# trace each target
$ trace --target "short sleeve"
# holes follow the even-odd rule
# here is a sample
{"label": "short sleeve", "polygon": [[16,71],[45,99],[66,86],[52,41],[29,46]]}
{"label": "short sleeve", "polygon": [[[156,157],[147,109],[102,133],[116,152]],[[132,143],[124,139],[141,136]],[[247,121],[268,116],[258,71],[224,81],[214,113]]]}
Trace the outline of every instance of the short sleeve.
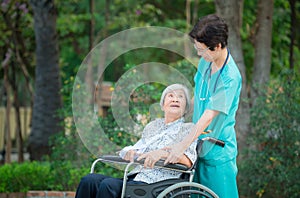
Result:
{"label": "short sleeve", "polygon": [[221,112],[222,112],[227,115],[234,100],[236,92],[237,92],[239,84],[237,81],[231,78],[227,77],[221,76],[219,80],[219,82],[217,82],[216,90],[211,90],[212,93],[208,103],[207,109],[215,110]]}

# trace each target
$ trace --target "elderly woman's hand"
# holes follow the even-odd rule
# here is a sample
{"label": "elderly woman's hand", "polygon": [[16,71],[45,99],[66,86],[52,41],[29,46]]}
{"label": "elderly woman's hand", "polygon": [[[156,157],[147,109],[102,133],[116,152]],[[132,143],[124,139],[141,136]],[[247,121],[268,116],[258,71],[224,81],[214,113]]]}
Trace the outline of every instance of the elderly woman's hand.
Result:
{"label": "elderly woman's hand", "polygon": [[153,168],[156,162],[160,160],[161,159],[166,158],[168,156],[168,152],[163,150],[153,150],[155,151],[148,152],[140,155],[137,159],[139,161],[143,159],[145,159],[144,163],[144,167],[147,168]]}

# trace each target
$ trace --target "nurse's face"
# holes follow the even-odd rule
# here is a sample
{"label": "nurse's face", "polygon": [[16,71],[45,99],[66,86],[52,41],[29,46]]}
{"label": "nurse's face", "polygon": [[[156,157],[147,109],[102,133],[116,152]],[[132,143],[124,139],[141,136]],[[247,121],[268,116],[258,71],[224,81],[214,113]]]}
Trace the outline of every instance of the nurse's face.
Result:
{"label": "nurse's face", "polygon": [[194,47],[197,51],[198,56],[200,56],[204,58],[207,62],[212,62],[214,60],[213,56],[213,52],[215,51],[211,51],[208,46],[207,46],[203,43],[201,43],[196,40],[194,40]]}

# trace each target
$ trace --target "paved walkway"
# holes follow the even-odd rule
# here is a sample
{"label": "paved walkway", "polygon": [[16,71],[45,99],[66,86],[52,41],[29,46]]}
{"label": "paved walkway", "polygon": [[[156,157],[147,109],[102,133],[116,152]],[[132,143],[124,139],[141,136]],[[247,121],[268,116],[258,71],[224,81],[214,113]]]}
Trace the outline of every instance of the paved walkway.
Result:
{"label": "paved walkway", "polygon": [[75,196],[75,192],[70,192],[52,191],[30,191],[26,193],[0,193],[0,198],[74,198]]}

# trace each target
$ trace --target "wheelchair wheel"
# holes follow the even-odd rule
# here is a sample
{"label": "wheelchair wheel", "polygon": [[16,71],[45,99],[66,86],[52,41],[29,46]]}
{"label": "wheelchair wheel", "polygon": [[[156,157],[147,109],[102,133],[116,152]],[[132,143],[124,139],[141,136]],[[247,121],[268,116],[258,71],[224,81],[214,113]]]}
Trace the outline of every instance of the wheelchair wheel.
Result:
{"label": "wheelchair wheel", "polygon": [[209,198],[219,198],[213,191],[206,187],[200,184],[193,182],[181,182],[170,186],[160,193],[157,198],[204,198],[202,197]]}

